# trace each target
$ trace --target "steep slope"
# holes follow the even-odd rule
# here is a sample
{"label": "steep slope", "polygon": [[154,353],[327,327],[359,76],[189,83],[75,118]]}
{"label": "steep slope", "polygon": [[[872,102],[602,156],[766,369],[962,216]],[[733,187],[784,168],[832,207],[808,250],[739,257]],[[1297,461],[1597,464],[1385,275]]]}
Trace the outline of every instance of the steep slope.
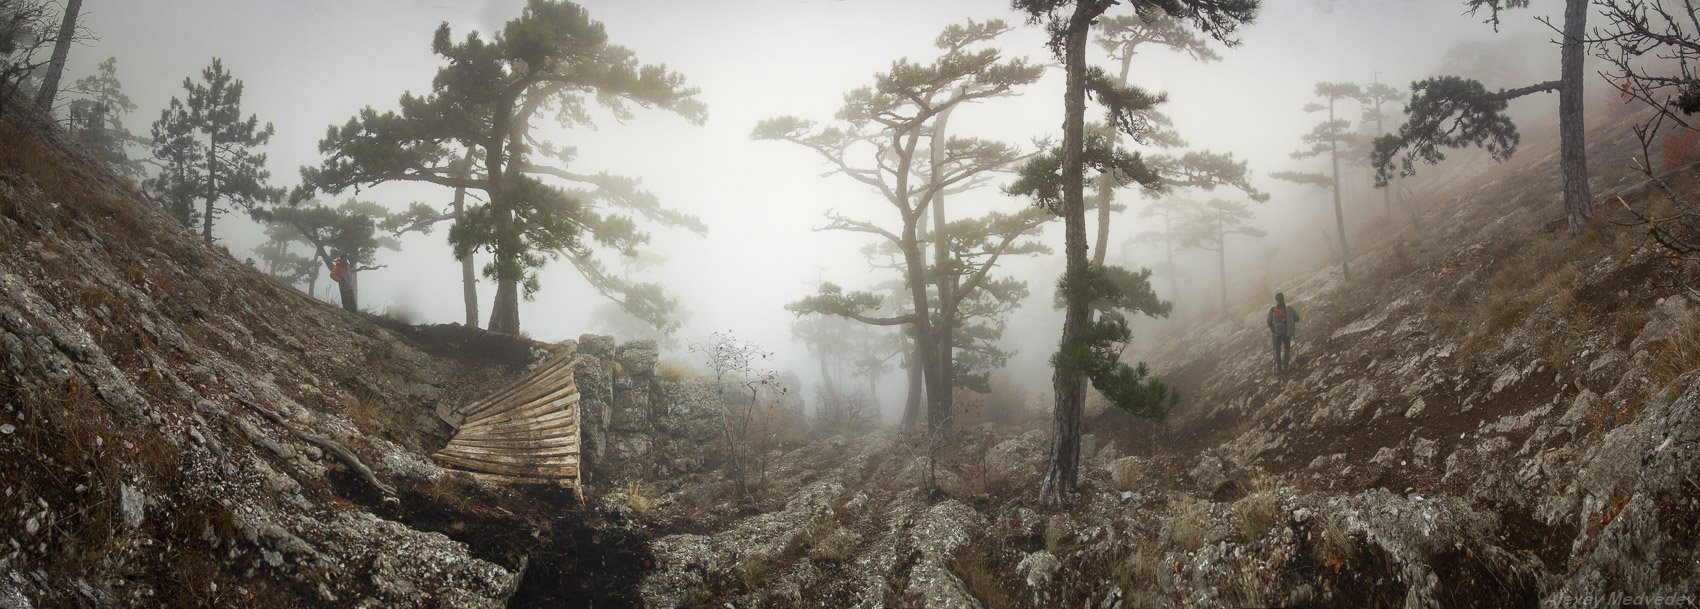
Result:
{"label": "steep slope", "polygon": [[[1554,141],[1531,143],[1515,160],[1474,173],[1423,204],[1423,230],[1382,228],[1363,234],[1353,282],[1343,282],[1331,260],[1282,288],[1303,313],[1296,369],[1283,378],[1274,374],[1260,301],[1139,354],[1187,397],[1170,419],[1156,424],[1101,409],[1089,425],[1082,495],[1073,506],[1047,510],[1031,504],[1046,445],[1045,428],[974,427],[939,453],[939,493],[926,493],[927,451],[918,439],[883,434],[821,441],[780,455],[760,514],[719,526],[678,526],[679,515],[694,510],[691,487],[657,486],[659,508],[636,517],[668,532],[652,543],[658,567],[642,587],[652,606],[1199,607],[1284,606],[1520,607],[1625,597],[1694,604],[1700,597],[1700,377],[1700,312],[1694,263],[1669,259],[1621,221],[1611,194],[1638,181],[1625,166],[1638,147],[1628,128],[1637,115],[1601,115],[1589,135],[1603,220],[1597,230],[1573,239],[1548,218],[1562,218]],[[1680,190],[1700,194],[1700,175],[1677,175]]]}
{"label": "steep slope", "polygon": [[[0,394],[0,607],[196,607],[505,607],[512,598],[560,601],[569,589],[581,603],[621,595],[630,583],[592,569],[623,569],[633,557],[604,555],[605,527],[566,493],[523,492],[482,484],[440,468],[424,456],[447,439],[446,412],[512,379],[552,346],[454,327],[410,328],[341,311],[284,286],[188,234],[136,191],[45,124],[19,124],[0,121]],[[639,541],[614,539],[606,551],[642,550]],[[544,573],[523,582],[521,571]]]}

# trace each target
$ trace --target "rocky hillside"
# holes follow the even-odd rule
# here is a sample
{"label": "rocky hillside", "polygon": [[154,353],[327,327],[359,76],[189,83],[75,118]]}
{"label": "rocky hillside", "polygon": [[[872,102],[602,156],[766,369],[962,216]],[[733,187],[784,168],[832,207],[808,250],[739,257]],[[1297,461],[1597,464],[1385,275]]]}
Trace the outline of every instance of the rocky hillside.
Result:
{"label": "rocky hillside", "polygon": [[[630,603],[645,556],[642,541],[598,511],[583,509],[569,489],[503,489],[441,469],[425,456],[446,441],[455,408],[502,385],[555,347],[454,326],[417,328],[342,311],[274,281],[188,234],[142,197],[133,184],[114,176],[45,124],[0,123],[0,325],[0,607],[492,607]],[[580,349],[587,410],[605,424],[615,394],[614,371],[639,367],[644,349],[615,351],[609,339],[591,339]]]}
{"label": "rocky hillside", "polygon": [[[678,517],[703,509],[689,482],[658,481],[648,497],[619,492],[603,499],[654,531],[655,569],[641,585],[650,606],[825,607],[1243,607],[1247,606],[1516,607],[1606,599],[1614,594],[1696,604],[1700,597],[1700,373],[1700,301],[1693,262],[1670,259],[1623,221],[1613,193],[1638,182],[1625,168],[1638,149],[1625,114],[1602,120],[1590,133],[1602,223],[1584,236],[1569,238],[1562,227],[1554,142],[1536,142],[1507,164],[1484,168],[1421,204],[1421,230],[1381,223],[1357,236],[1363,246],[1348,283],[1333,264],[1281,287],[1303,314],[1295,370],[1275,375],[1260,301],[1139,353],[1187,397],[1169,420],[1156,424],[1100,409],[1091,424],[1083,492],[1075,505],[1049,511],[1031,504],[1047,443],[1045,427],[968,429],[940,454],[940,491],[925,492],[927,454],[915,439],[887,433],[829,439],[775,454],[771,485],[753,514],[722,522]],[[1700,180],[1690,172],[1677,176],[1679,190],[1700,194]]]}
{"label": "rocky hillside", "polygon": [[[1631,229],[1607,223],[1575,239],[1544,220],[1559,217],[1553,145],[1534,143],[1512,162],[1477,173],[1421,203],[1421,230],[1381,224],[1363,232],[1351,282],[1329,265],[1280,287],[1303,313],[1295,370],[1273,375],[1258,301],[1138,353],[1187,397],[1168,420],[1157,424],[1097,410],[1079,500],[1056,509],[1032,503],[1048,440],[1041,417],[1022,427],[967,427],[936,451],[916,437],[888,431],[779,441],[752,459],[753,497],[738,502],[719,462],[714,393],[703,381],[656,371],[654,346],[585,336],[576,342],[590,506],[565,489],[493,486],[435,466],[426,455],[446,441],[456,408],[510,380],[557,347],[453,326],[419,327],[341,311],[277,283],[190,235],[45,125],[0,126],[0,388],[0,607],[515,607],[568,606],[809,607],[1534,606],[1590,597],[1690,595],[1700,583],[1700,312],[1694,263],[1668,259]],[[1590,134],[1601,194],[1635,183],[1624,162],[1634,150],[1624,115],[1600,122]],[[1682,174],[1678,188],[1700,194],[1700,178]]]}

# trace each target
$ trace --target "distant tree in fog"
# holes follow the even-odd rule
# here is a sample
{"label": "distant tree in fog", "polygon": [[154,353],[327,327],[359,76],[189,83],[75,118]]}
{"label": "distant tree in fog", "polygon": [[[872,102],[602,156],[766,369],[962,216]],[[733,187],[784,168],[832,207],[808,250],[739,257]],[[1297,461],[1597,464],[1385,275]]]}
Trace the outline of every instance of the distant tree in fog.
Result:
{"label": "distant tree in fog", "polygon": [[551,261],[565,257],[597,292],[668,334],[677,327],[677,301],[667,297],[658,284],[632,282],[607,270],[605,257],[635,255],[648,241],[635,216],[660,226],[706,231],[698,219],[666,208],[634,178],[574,170],[575,149],[549,141],[537,128],[592,125],[592,105],[621,122],[632,118],[634,107],[667,111],[700,125],[706,110],[682,76],[661,66],[640,64],[631,50],[610,43],[601,23],[590,19],[585,9],[566,1],[529,0],[522,14],[487,41],[475,32],[455,43],[446,22],[434,34],[431,50],[444,59],[428,96],[402,95],[399,113],[365,109],[341,127],[331,127],[319,148],[327,157],[319,167],[303,168],[304,196],[396,181],[423,182],[484,192],[482,204],[465,203],[456,212],[416,215],[416,221],[453,221],[448,237],[460,260],[485,250],[495,259],[482,272],[498,284],[488,324],[492,331],[519,333],[518,302],[540,288],[538,271]]}
{"label": "distant tree in fog", "polygon": [[1194,211],[1183,230],[1184,236],[1183,242],[1186,247],[1217,253],[1219,263],[1220,304],[1223,315],[1228,313],[1226,251],[1226,238],[1233,235],[1253,237],[1267,237],[1267,232],[1246,223],[1252,218],[1252,213],[1244,203],[1219,199],[1213,199]]}
{"label": "distant tree in fog", "polygon": [[109,58],[99,64],[97,73],[77,80],[71,90],[79,95],[69,103],[67,129],[74,137],[98,157],[125,175],[137,178],[144,176],[143,164],[130,156],[129,149],[132,145],[145,143],[125,126],[124,121],[126,116],[138,108],[123,91],[121,82],[117,78],[116,58]]}
{"label": "distant tree in fog", "polygon": [[[1476,80],[1455,76],[1429,78],[1412,84],[1412,96],[1406,108],[1407,121],[1396,133],[1383,136],[1374,143],[1374,161],[1377,168],[1377,185],[1384,185],[1392,178],[1395,162],[1399,165],[1398,176],[1413,176],[1416,161],[1434,164],[1446,158],[1443,149],[1476,146],[1485,147],[1497,161],[1506,160],[1513,154],[1520,138],[1516,126],[1504,114],[1509,100],[1539,92],[1559,92],[1560,163],[1567,221],[1571,235],[1578,234],[1592,217],[1592,197],[1588,179],[1585,133],[1583,65],[1590,0],[1565,0],[1560,43],[1560,79],[1494,92]],[[1473,13],[1487,8],[1490,22],[1497,29],[1501,11],[1528,7],[1528,0],[1464,0],[1464,6]]]}
{"label": "distant tree in fog", "polygon": [[[332,272],[339,288],[342,308],[358,312],[358,284],[360,273],[384,267],[375,263],[379,249],[400,250],[398,240],[380,233],[381,226],[393,221],[389,210],[375,203],[349,199],[339,206],[329,207],[316,201],[298,202],[254,211],[256,220],[290,229],[276,232],[308,245],[314,261]],[[290,263],[285,255],[285,266]]]}
{"label": "distant tree in fog", "polygon": [[[951,112],[964,104],[1005,95],[1038,79],[1043,69],[1020,59],[1004,61],[999,51],[985,44],[1010,28],[999,20],[947,27],[934,43],[944,52],[930,64],[895,61],[889,71],[876,75],[874,85],[848,92],[836,126],[789,116],[763,120],[752,132],[753,139],[785,141],[807,148],[828,163],[834,173],[845,175],[880,193],[897,211],[895,224],[880,224],[829,211],[827,229],[872,234],[892,244],[899,253],[910,306],[906,313],[889,316],[874,312],[883,300],[871,292],[845,292],[832,286],[787,307],[796,313],[837,315],[873,325],[912,327],[924,381],[929,429],[935,431],[948,427],[956,367],[953,363],[959,307],[979,290],[1000,258],[1027,250],[1022,238],[1046,220],[1041,214],[990,214],[967,225],[951,221],[945,213],[944,197],[983,184],[989,173],[1007,167],[1023,156],[1014,145],[979,139],[949,137],[946,130]],[[974,232],[952,235],[957,228]]]}
{"label": "distant tree in fog", "polygon": [[1350,254],[1343,209],[1340,178],[1341,149],[1354,147],[1362,140],[1351,128],[1350,121],[1338,117],[1338,102],[1345,100],[1363,101],[1363,90],[1354,83],[1321,82],[1316,85],[1315,93],[1324,103],[1313,102],[1305,106],[1306,112],[1327,112],[1327,119],[1314,126],[1310,132],[1301,137],[1305,147],[1291,154],[1296,159],[1312,158],[1326,154],[1330,160],[1331,173],[1276,172],[1270,175],[1275,178],[1302,184],[1329,188],[1332,192],[1338,238],[1341,256],[1342,277],[1348,281],[1351,277],[1349,268]]}
{"label": "distant tree in fog", "polygon": [[1179,296],[1178,283],[1184,273],[1173,258],[1177,248],[1184,248],[1183,242],[1185,222],[1199,207],[1198,202],[1182,197],[1166,196],[1153,200],[1140,210],[1138,217],[1142,219],[1161,219],[1161,227],[1146,231],[1129,238],[1131,243],[1146,243],[1162,245],[1164,260],[1151,266],[1154,274],[1165,276],[1169,285],[1168,300],[1172,302]]}
{"label": "distant tree in fog", "polygon": [[[1218,61],[1220,57],[1211,46],[1208,38],[1189,27],[1187,23],[1152,5],[1137,4],[1134,13],[1107,16],[1097,21],[1098,44],[1118,67],[1115,84],[1127,87],[1134,56],[1151,46],[1168,49],[1203,63]],[[1169,189],[1186,188],[1213,189],[1221,185],[1237,188],[1260,202],[1268,197],[1251,185],[1246,163],[1234,160],[1233,155],[1203,150],[1172,154],[1156,154],[1146,157],[1147,165],[1161,177],[1161,183]],[[1092,130],[1119,147],[1132,144],[1155,150],[1181,149],[1187,143],[1172,127],[1172,121],[1155,107],[1133,111],[1143,124],[1140,138],[1124,139],[1107,123],[1093,125]],[[1094,266],[1104,266],[1109,246],[1112,213],[1126,208],[1114,202],[1115,187],[1120,183],[1114,178],[1102,176],[1095,180],[1096,194],[1088,203],[1088,208],[1096,210],[1096,239],[1091,251]]]}
{"label": "distant tree in fog", "polygon": [[[1362,124],[1371,130],[1367,147],[1361,143],[1354,147],[1354,161],[1369,165],[1373,168],[1373,142],[1386,134],[1389,113],[1386,106],[1403,98],[1403,93],[1396,88],[1377,81],[1363,87],[1362,96]],[[1392,218],[1392,195],[1398,184],[1394,181],[1381,188],[1384,205],[1384,212],[1388,218]]]}
{"label": "distant tree in fog", "polygon": [[305,284],[304,289],[311,296],[316,297],[317,283],[323,267],[316,257],[305,256],[295,252],[295,245],[301,242],[298,231],[289,226],[275,223],[267,223],[265,229],[267,240],[255,248],[254,252],[260,261],[262,270],[289,285],[293,286]]}
{"label": "distant tree in fog", "polygon": [[[1064,218],[1066,270],[1058,289],[1065,316],[1058,352],[1053,356],[1055,404],[1050,457],[1039,495],[1044,503],[1056,503],[1074,492],[1078,479],[1083,411],[1087,381],[1118,406],[1138,414],[1159,415],[1176,399],[1172,390],[1150,375],[1144,364],[1132,368],[1120,360],[1120,346],[1131,340],[1131,331],[1120,315],[1093,319],[1094,310],[1117,309],[1156,315],[1167,314],[1168,304],[1157,299],[1148,286],[1149,271],[1133,272],[1117,267],[1094,265],[1088,257],[1085,225],[1084,174],[1088,165],[1107,178],[1161,189],[1161,177],[1138,156],[1121,151],[1104,136],[1090,137],[1085,124],[1087,90],[1110,111],[1108,125],[1137,140],[1149,124],[1139,113],[1155,107],[1164,98],[1114,81],[1105,71],[1087,67],[1086,54],[1092,24],[1116,4],[1116,0],[1014,0],[1011,5],[1047,28],[1051,53],[1064,63],[1066,81],[1062,146],[1057,150],[1035,158],[1022,168],[1020,179],[1007,190],[1032,198],[1048,211]],[[1254,18],[1259,6],[1258,0],[1137,0],[1135,8],[1157,9],[1185,21],[1208,36],[1231,46],[1236,29]]]}

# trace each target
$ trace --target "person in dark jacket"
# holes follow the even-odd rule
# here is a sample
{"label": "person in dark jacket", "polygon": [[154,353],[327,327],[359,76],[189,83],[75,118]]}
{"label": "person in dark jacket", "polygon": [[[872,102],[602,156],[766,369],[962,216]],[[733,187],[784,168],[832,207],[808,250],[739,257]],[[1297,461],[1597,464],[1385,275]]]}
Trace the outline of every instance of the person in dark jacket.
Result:
{"label": "person in dark jacket", "polygon": [[1275,297],[1276,303],[1270,310],[1266,317],[1266,323],[1272,335],[1274,354],[1278,372],[1285,373],[1288,369],[1291,356],[1293,334],[1300,317],[1295,309],[1285,303],[1284,294],[1278,292]]}

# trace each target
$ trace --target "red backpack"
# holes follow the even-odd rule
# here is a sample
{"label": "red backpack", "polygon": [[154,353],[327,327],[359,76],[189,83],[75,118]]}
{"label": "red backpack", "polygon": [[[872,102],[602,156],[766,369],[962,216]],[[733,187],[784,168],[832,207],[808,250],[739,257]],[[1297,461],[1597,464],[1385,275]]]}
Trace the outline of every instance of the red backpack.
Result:
{"label": "red backpack", "polygon": [[1274,334],[1284,336],[1288,334],[1289,325],[1288,322],[1288,311],[1286,307],[1280,305],[1271,308],[1270,315],[1274,325],[1273,330]]}

